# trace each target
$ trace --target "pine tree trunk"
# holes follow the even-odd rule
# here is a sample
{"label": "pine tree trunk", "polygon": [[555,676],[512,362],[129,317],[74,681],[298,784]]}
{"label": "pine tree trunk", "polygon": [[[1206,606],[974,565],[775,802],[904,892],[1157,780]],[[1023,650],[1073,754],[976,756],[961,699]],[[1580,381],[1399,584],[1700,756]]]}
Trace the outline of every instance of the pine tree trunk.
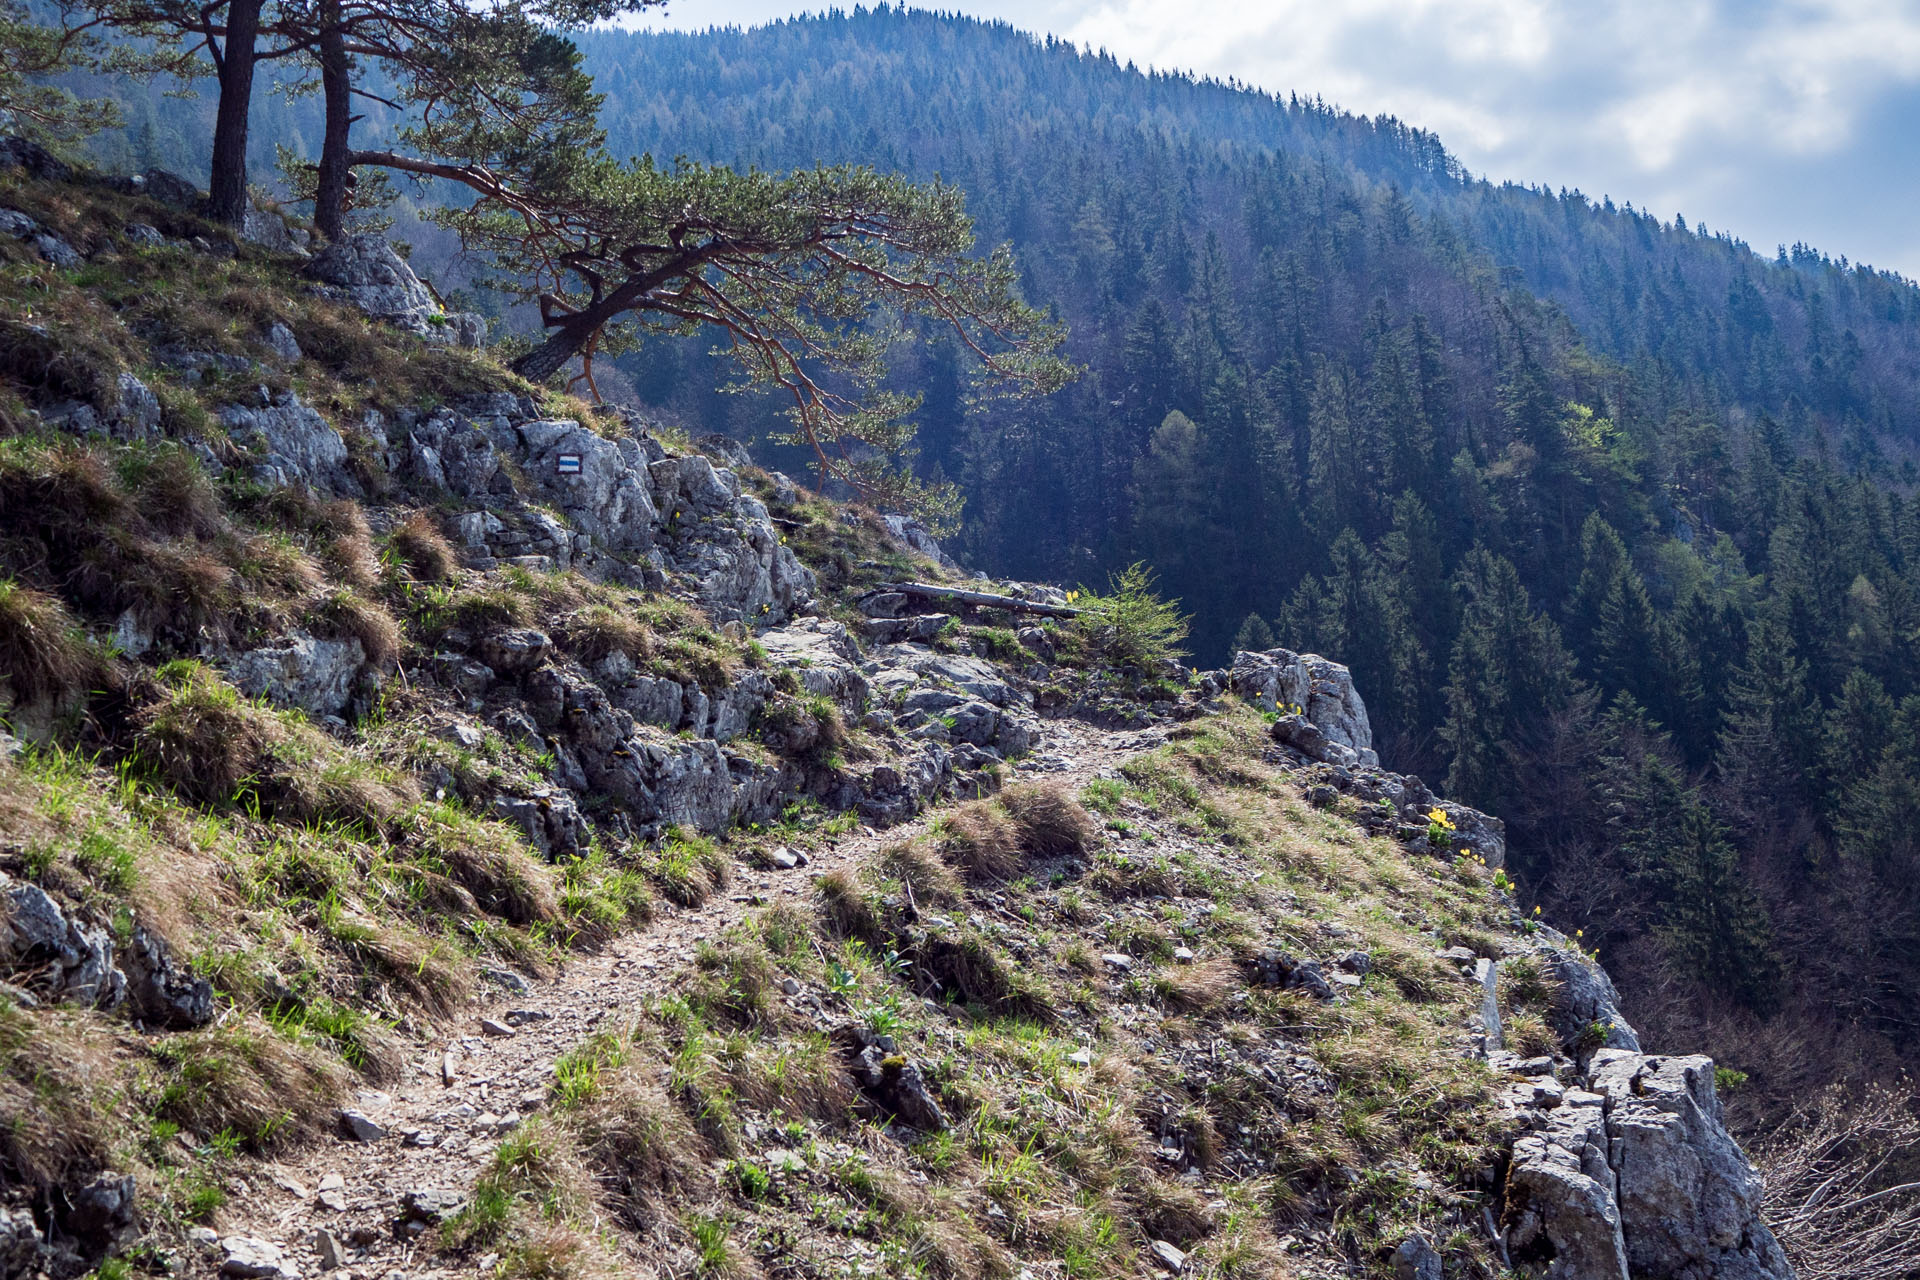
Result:
{"label": "pine tree trunk", "polygon": [[227,36],[219,68],[219,95],[211,160],[208,208],[209,219],[237,228],[243,225],[248,204],[246,154],[249,114],[255,67],[255,49],[263,0],[230,0],[227,16]]}
{"label": "pine tree trunk", "polygon": [[321,9],[323,31],[318,45],[325,110],[325,123],[315,202],[315,226],[330,241],[338,241],[344,233],[344,208],[351,168],[349,162],[351,119],[351,69],[343,32],[339,26],[339,0],[326,0]]}
{"label": "pine tree trunk", "polygon": [[558,371],[583,348],[592,332],[590,327],[565,326],[558,329],[543,343],[510,364],[512,371],[532,382],[541,383]]}

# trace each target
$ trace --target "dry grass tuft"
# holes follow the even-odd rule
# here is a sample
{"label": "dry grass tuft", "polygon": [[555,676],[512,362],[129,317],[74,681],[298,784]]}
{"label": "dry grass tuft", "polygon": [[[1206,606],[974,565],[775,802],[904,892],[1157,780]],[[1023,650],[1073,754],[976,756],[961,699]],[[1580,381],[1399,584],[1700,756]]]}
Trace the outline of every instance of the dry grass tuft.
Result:
{"label": "dry grass tuft", "polygon": [[670,1100],[648,1063],[619,1066],[602,1074],[593,1097],[580,1109],[574,1121],[584,1155],[597,1172],[606,1195],[624,1220],[640,1231],[649,1230],[673,1212],[665,1207],[667,1199],[694,1187],[702,1180],[712,1151],[682,1109]]}
{"label": "dry grass tuft", "polygon": [[207,1139],[228,1132],[254,1150],[267,1150],[326,1131],[346,1078],[338,1063],[315,1047],[294,1044],[253,1016],[201,1031],[176,1034],[156,1043],[154,1052],[166,1068],[157,1113]]}
{"label": "dry grass tuft", "polygon": [[59,699],[89,688],[105,675],[105,665],[59,600],[10,580],[0,580],[0,672],[16,705]]}
{"label": "dry grass tuft", "polygon": [[209,538],[220,532],[224,525],[220,496],[207,476],[198,458],[184,447],[171,443],[159,448],[135,454],[122,466],[138,512],[154,529],[169,534]]}
{"label": "dry grass tuft", "polygon": [[523,839],[500,823],[480,821],[446,804],[429,804],[416,811],[410,824],[420,860],[469,891],[484,911],[519,925],[559,920],[560,906],[553,871],[536,861]]}
{"label": "dry grass tuft", "polygon": [[890,846],[879,853],[879,867],[885,875],[899,880],[907,889],[916,904],[927,905],[958,906],[964,899],[964,886],[950,868],[922,848],[912,843],[902,842]]}
{"label": "dry grass tuft", "polygon": [[1005,810],[991,800],[980,800],[961,805],[945,821],[942,851],[971,880],[1004,880],[1016,873],[1021,866],[1019,828]]}
{"label": "dry grass tuft", "polygon": [[1130,1196],[1136,1221],[1150,1238],[1166,1240],[1187,1250],[1213,1231],[1215,1225],[1213,1213],[1207,1208],[1206,1198],[1195,1189],[1163,1178],[1149,1177]]}
{"label": "dry grass tuft", "polygon": [[248,701],[214,671],[197,662],[181,660],[160,668],[166,691],[137,717],[136,752],[163,780],[188,799],[206,805],[258,807],[263,814],[297,822],[324,821],[383,828],[419,798],[410,781],[349,755],[298,716]]}
{"label": "dry grass tuft", "polygon": [[397,622],[383,605],[346,587],[332,593],[309,611],[307,623],[315,633],[336,638],[351,638],[359,641],[368,661],[383,669],[390,668],[404,648],[404,636]]}
{"label": "dry grass tuft", "polygon": [[656,651],[652,630],[644,623],[605,605],[593,605],[569,617],[560,629],[562,643],[575,656],[586,662],[598,662],[617,651],[637,663],[645,662]]}
{"label": "dry grass tuft", "polygon": [[1207,1012],[1216,1009],[1234,992],[1245,985],[1237,966],[1230,960],[1217,958],[1191,965],[1175,966],[1155,975],[1154,991],[1170,1009],[1185,1013]]}
{"label": "dry grass tuft", "polygon": [[0,1169],[26,1184],[59,1184],[74,1174],[104,1166],[127,1124],[116,1099],[102,1093],[113,1078],[115,1050],[112,1042],[86,1015],[63,1009],[26,1011],[0,998]]}
{"label": "dry grass tuft", "polygon": [[442,582],[452,575],[457,565],[456,550],[433,521],[428,512],[416,512],[394,529],[389,538],[390,544],[415,580],[425,582]]}
{"label": "dry grass tuft", "polygon": [[870,942],[880,942],[884,936],[882,922],[873,902],[854,875],[844,869],[836,869],[819,875],[814,884],[829,931],[840,938],[855,938]]}
{"label": "dry grass tuft", "polygon": [[1031,855],[1045,857],[1085,854],[1095,840],[1097,826],[1080,802],[1057,785],[1029,784],[1007,789],[998,798],[1000,804],[1014,820],[1021,848]]}

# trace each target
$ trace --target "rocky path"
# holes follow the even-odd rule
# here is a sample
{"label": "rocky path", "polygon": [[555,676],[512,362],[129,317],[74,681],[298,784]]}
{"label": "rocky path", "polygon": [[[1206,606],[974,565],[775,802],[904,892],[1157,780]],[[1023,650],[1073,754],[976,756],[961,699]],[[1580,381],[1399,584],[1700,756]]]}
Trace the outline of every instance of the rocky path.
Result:
{"label": "rocky path", "polygon": [[[389,1091],[360,1090],[343,1119],[340,1133],[275,1162],[252,1166],[221,1217],[219,1233],[201,1228],[211,1271],[238,1280],[329,1275],[354,1280],[423,1280],[460,1274],[440,1266],[428,1247],[395,1231],[395,1222],[412,1217],[419,1225],[463,1202],[501,1139],[544,1107],[555,1061],[574,1046],[668,992],[703,941],[713,940],[764,904],[810,898],[812,877],[855,864],[875,848],[909,838],[938,817],[937,809],[907,825],[877,833],[867,828],[813,853],[805,869],[762,871],[737,867],[732,885],[699,908],[679,909],[663,902],[655,921],[593,953],[571,956],[553,979],[521,982],[519,990],[489,987],[497,996],[470,1010],[425,1052],[414,1051]],[[1069,721],[1054,721],[1034,754],[1015,767],[1021,780],[1048,779],[1074,790],[1164,740],[1157,732],[1108,731]]]}

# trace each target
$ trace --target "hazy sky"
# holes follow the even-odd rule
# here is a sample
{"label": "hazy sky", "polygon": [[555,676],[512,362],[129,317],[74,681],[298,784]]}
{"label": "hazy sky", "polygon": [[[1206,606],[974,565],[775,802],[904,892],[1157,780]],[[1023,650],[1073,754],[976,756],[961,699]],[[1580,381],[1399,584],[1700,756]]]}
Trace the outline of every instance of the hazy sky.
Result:
{"label": "hazy sky", "polygon": [[[1316,95],[1358,114],[1388,113],[1434,131],[1477,175],[1580,189],[1732,232],[1763,252],[1800,239],[1831,254],[1920,275],[1920,0],[1754,0],[1750,3],[1668,0],[1568,3],[1551,0],[941,0],[936,4],[1106,48],[1124,61],[1240,79],[1268,90]],[[823,6],[792,0],[673,0],[665,14],[647,17],[644,26],[748,25]]]}

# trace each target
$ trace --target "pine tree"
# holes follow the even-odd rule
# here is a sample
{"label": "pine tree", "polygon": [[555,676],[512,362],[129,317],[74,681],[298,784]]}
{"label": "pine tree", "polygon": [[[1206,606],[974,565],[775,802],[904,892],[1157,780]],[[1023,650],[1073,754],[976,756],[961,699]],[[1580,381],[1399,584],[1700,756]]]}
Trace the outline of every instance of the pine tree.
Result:
{"label": "pine tree", "polygon": [[1814,756],[1813,710],[1806,692],[1806,670],[1786,629],[1770,611],[1762,613],[1748,630],[1746,657],[1729,682],[1726,715],[1715,760],[1719,805],[1736,830],[1751,832],[1783,826],[1808,800],[1807,785]]}

